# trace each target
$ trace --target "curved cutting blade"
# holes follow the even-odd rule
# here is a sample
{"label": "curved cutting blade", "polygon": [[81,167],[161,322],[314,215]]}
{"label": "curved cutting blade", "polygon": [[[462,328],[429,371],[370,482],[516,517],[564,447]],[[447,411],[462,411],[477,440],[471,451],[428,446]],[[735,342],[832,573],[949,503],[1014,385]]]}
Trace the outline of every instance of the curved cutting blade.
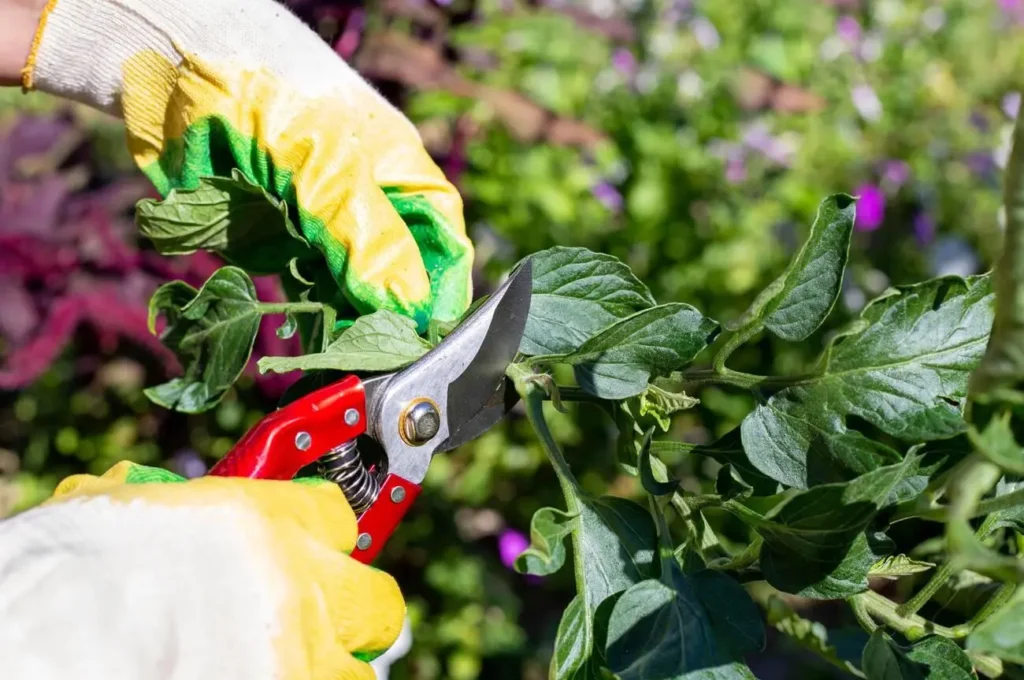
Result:
{"label": "curved cutting blade", "polygon": [[[411,366],[396,374],[368,395],[368,415],[373,436],[382,444],[387,454],[389,471],[415,483],[422,481],[434,452],[449,450],[478,436],[491,427],[514,406],[518,398],[505,376],[505,371],[516,355],[524,332],[532,295],[532,264],[528,259],[474,312],[438,345]],[[436,405],[441,415],[441,427],[431,440],[419,446],[410,445],[401,436],[401,420],[410,403],[427,398]]]}

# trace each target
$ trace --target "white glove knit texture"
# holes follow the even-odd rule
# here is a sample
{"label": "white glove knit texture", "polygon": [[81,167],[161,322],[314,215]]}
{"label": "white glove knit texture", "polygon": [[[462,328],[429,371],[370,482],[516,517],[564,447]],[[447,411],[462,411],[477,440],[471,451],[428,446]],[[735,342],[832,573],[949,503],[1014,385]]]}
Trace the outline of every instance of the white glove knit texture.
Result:
{"label": "white glove knit texture", "polygon": [[79,102],[119,117],[124,64],[134,55],[146,50],[154,50],[178,66],[184,53],[243,69],[264,68],[307,96],[332,95],[356,106],[370,97],[391,106],[311,29],[275,0],[52,0],[39,29],[38,44],[30,63],[32,88]]}
{"label": "white glove knit texture", "polygon": [[99,496],[39,507],[0,522],[0,677],[8,680],[270,680],[277,668],[272,642],[278,626],[276,611],[286,591],[278,573],[254,548],[261,539],[258,521],[233,507],[171,508],[137,502],[119,504]]}

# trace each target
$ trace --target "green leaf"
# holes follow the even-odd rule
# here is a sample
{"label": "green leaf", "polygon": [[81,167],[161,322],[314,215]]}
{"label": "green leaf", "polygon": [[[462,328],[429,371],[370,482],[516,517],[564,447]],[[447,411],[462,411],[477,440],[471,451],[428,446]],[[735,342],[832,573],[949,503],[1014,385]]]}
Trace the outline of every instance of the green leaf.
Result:
{"label": "green leaf", "polygon": [[[609,667],[622,680],[641,680],[755,678],[738,658],[745,652],[761,649],[765,634],[760,627],[760,618],[745,592],[726,588],[714,577],[709,577],[699,584],[713,587],[715,594],[729,598],[716,603],[717,612],[714,620],[698,594],[697,584],[687,577],[674,560],[665,560],[661,580],[649,579],[630,587],[617,601],[609,618],[606,656]],[[735,628],[745,614],[750,614],[749,628]],[[725,627],[729,642],[722,642],[716,623]],[[725,612],[740,602],[741,609],[735,618]]]}
{"label": "green leaf", "polygon": [[1002,469],[1017,475],[1024,475],[1024,449],[1017,442],[1011,427],[1011,412],[1005,411],[992,416],[987,423],[984,430],[980,433],[972,426],[967,433],[976,450]]}
{"label": "green leaf", "polygon": [[893,580],[900,577],[909,576],[927,571],[937,566],[932,563],[912,559],[903,554],[899,554],[886,557],[872,565],[868,573],[868,577],[877,577]]}
{"label": "green leaf", "polygon": [[589,498],[570,491],[567,501],[578,516],[572,534],[576,586],[580,601],[579,630],[573,629],[571,637],[576,653],[565,654],[557,678],[580,677],[590,671],[601,657],[601,645],[595,630],[595,618],[602,603],[633,585],[657,574],[655,555],[657,543],[656,529],[651,515],[641,506],[629,500],[613,497]]}
{"label": "green leaf", "polygon": [[682,392],[670,392],[655,385],[651,384],[639,395],[639,415],[653,417],[663,432],[667,432],[671,424],[671,416],[675,413],[693,408],[699,404],[699,400]]}
{"label": "green leaf", "polygon": [[766,636],[759,609],[743,586],[728,574],[712,569],[703,569],[688,575],[716,633],[718,640],[730,649],[733,655],[739,657],[746,654],[762,651],[766,643]]}
{"label": "green leaf", "polygon": [[1018,588],[1006,603],[978,625],[970,634],[966,641],[966,648],[971,651],[990,654],[1014,664],[1024,664],[1024,618],[1021,614],[1024,609],[1024,589]]}
{"label": "green leaf", "polygon": [[608,598],[600,604],[592,620],[588,622],[584,618],[585,611],[582,596],[576,595],[562,615],[556,635],[549,677],[555,680],[615,680],[605,667],[603,651],[607,634],[607,620],[614,605],[621,593]]}
{"label": "green leaf", "polygon": [[515,561],[514,566],[517,572],[541,576],[552,574],[559,570],[564,563],[566,554],[564,540],[568,536],[575,526],[576,515],[572,515],[547,506],[535,512],[531,521],[531,545]]}
{"label": "green leaf", "polygon": [[250,357],[260,323],[261,313],[253,283],[246,273],[235,267],[225,267],[215,271],[198,292],[181,281],[171,282],[160,287],[150,300],[149,323],[151,331],[155,328],[156,319],[162,314],[168,319],[168,325],[159,337],[175,353],[184,367],[184,376],[145,390],[147,397],[161,406],[186,413],[202,413],[217,404],[243,371]]}
{"label": "green leaf", "polygon": [[[643,393],[622,401],[601,403],[615,421],[618,432],[617,446],[620,464],[629,475],[639,475],[638,463],[642,441],[646,432],[655,428],[667,431],[670,424],[670,417],[673,412],[690,407],[698,401],[680,393],[668,392],[654,385],[649,385]],[[652,446],[660,446],[664,444],[677,444],[673,442],[654,442]]]}
{"label": "green leaf", "polygon": [[976,676],[969,658],[958,645],[949,639],[937,636],[930,636],[906,647],[896,644],[891,637],[881,629],[876,629],[864,650],[862,667],[868,680],[974,680]]}
{"label": "green leaf", "polygon": [[634,502],[617,497],[605,496],[598,498],[582,499],[577,527],[573,533],[575,554],[581,570],[588,608],[593,609],[606,598],[649,576],[657,570],[655,559],[656,533],[653,521],[646,509]]}
{"label": "green leaf", "polygon": [[324,369],[354,371],[390,371],[406,366],[422,356],[432,347],[417,334],[415,321],[384,309],[359,318],[321,353],[294,357],[264,357],[257,363],[261,373]]}
{"label": "green leaf", "polygon": [[151,240],[159,253],[166,255],[180,255],[206,250],[220,254],[230,263],[257,274],[270,274],[282,272],[294,258],[310,257],[314,252],[289,219],[287,203],[277,199],[260,186],[251,182],[235,168],[229,177],[201,177],[195,190],[173,189],[164,200],[144,199],[137,204],[137,223],[142,234]]}
{"label": "green leaf", "polygon": [[[1024,505],[1016,505],[993,512],[990,516],[992,532],[1005,527],[1024,534]],[[1004,476],[996,484],[994,496],[997,498],[1024,488],[1024,480],[1009,480]]]}
{"label": "green leaf", "polygon": [[884,537],[865,534],[868,525],[902,480],[916,473],[919,460],[917,456],[909,455],[903,462],[873,471],[848,482],[823,485],[793,495],[764,515],[736,501],[727,501],[724,507],[748,524],[765,539],[761,554],[761,567],[766,580],[779,590],[811,598],[832,599],[853,595],[867,589],[867,575],[871,567],[882,556],[877,554],[887,542]]}
{"label": "green leaf", "polygon": [[[734,428],[715,442],[693,447],[690,453],[707,457],[723,465],[732,465],[734,475],[747,486],[751,487],[755,496],[770,496],[779,492],[779,484],[759,471],[752,463],[744,450],[742,445],[740,428]],[[655,442],[652,446],[652,451],[656,453],[662,448],[672,446],[676,442]]]}
{"label": "green leaf", "polygon": [[759,322],[783,340],[794,341],[804,340],[820,327],[833,308],[841,290],[855,216],[855,200],[846,194],[836,194],[828,197],[821,202],[808,238],[785,272],[759,295],[745,314],[736,322],[726,327],[735,331]]}
{"label": "green leaf", "polygon": [[758,471],[788,486],[800,488],[847,479],[899,460],[899,453],[848,428],[847,418],[856,417],[898,439],[914,443],[952,437],[966,428],[962,415],[969,375],[980,359],[991,327],[993,298],[988,275],[965,279],[947,277],[892,291],[872,302],[852,325],[833,338],[822,357],[820,373],[780,391],[750,413],[741,425],[743,447]]}
{"label": "green leaf", "polygon": [[841,657],[837,649],[829,643],[828,630],[823,624],[803,618],[794,611],[778,596],[770,595],[766,608],[766,616],[768,624],[795,641],[803,647],[834,666],[861,679],[865,677],[858,667],[849,661]]}
{"label": "green leaf", "polygon": [[530,255],[533,265],[533,294],[530,311],[520,350],[525,355],[562,354],[574,351],[584,342],[608,326],[634,313],[655,305],[655,301],[647,287],[634,276],[629,267],[610,255],[595,253],[583,248],[558,246]]}
{"label": "green leaf", "polygon": [[582,595],[576,595],[563,613],[557,630],[551,666],[551,677],[560,680],[572,677],[587,661],[591,652],[589,636],[591,630],[587,622],[584,618],[585,613]]}
{"label": "green leaf", "polygon": [[574,352],[563,355],[543,357],[543,359],[573,365],[576,379],[581,388],[596,396],[608,399],[625,399],[639,394],[645,390],[653,377],[666,375],[685,366],[715,338],[719,328],[717,322],[705,317],[692,307],[681,302],[658,306],[639,312],[616,323],[585,342]]}
{"label": "green leaf", "polygon": [[298,322],[296,316],[290,312],[285,313],[285,319],[281,326],[275,330],[276,335],[281,339],[287,340],[294,336],[294,335],[298,329]]}
{"label": "green leaf", "polygon": [[645,436],[641,449],[639,463],[639,473],[642,485],[647,493],[656,496],[662,496],[674,493],[678,486],[678,482],[669,478],[663,464],[658,466],[662,472],[660,480],[652,468],[651,445],[651,438],[652,432],[648,432]]}
{"label": "green leaf", "polygon": [[292,278],[302,287],[312,287],[317,284],[314,279],[301,271],[301,267],[303,263],[300,259],[296,257],[289,260],[288,265],[288,270]]}
{"label": "green leaf", "polygon": [[726,464],[719,469],[716,480],[715,492],[724,499],[747,497],[753,494],[753,488],[743,480],[732,465]]}

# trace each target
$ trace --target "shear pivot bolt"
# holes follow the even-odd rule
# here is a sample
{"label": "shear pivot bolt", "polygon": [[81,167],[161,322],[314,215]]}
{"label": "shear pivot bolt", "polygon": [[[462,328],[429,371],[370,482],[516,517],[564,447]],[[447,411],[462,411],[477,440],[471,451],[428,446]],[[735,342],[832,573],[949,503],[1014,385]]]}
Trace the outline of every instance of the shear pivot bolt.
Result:
{"label": "shear pivot bolt", "polygon": [[366,550],[370,548],[372,544],[372,537],[367,533],[360,533],[357,539],[356,545],[358,549],[362,550]]}
{"label": "shear pivot bolt", "polygon": [[409,444],[415,446],[422,445],[436,436],[440,428],[440,415],[437,408],[431,401],[422,400],[415,403],[405,411],[401,425],[403,438]]}
{"label": "shear pivot bolt", "polygon": [[295,439],[295,447],[301,451],[305,451],[309,449],[312,442],[310,434],[302,430],[301,432],[297,433]]}
{"label": "shear pivot bolt", "polygon": [[392,502],[397,503],[401,503],[405,499],[406,493],[405,489],[402,487],[396,487],[391,491],[390,496]]}
{"label": "shear pivot bolt", "polygon": [[360,419],[360,415],[358,411],[354,408],[350,408],[345,411],[344,416],[344,420],[346,424],[350,426],[354,426],[359,423]]}

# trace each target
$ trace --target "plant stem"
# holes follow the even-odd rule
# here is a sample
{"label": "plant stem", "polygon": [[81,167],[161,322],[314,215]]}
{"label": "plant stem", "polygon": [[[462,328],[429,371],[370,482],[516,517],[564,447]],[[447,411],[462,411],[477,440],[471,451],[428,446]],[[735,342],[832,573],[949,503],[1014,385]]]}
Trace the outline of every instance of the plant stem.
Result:
{"label": "plant stem", "polygon": [[[793,376],[766,376],[741,372],[724,368],[721,372],[710,369],[696,369],[673,373],[671,379],[680,383],[678,391],[685,392],[692,388],[715,384],[725,384],[747,389],[758,387],[774,387],[781,388],[804,383],[819,378],[812,374]],[[563,401],[574,401],[597,402],[610,401],[590,394],[577,387],[558,387]],[[546,356],[528,357],[521,364],[532,367],[549,363],[558,363],[559,355],[544,355]]]}
{"label": "plant stem", "polygon": [[706,507],[719,506],[723,503],[720,497],[712,495],[707,495],[687,497],[676,491],[672,496],[671,503],[685,526],[692,549],[699,554],[706,564],[719,559],[726,559],[730,557],[721,546],[712,531],[710,541],[704,531],[705,521],[699,509]]}
{"label": "plant stem", "polygon": [[[951,628],[941,626],[915,615],[903,617],[898,614],[894,603],[876,592],[869,591],[847,599],[861,626],[870,633],[876,628],[874,619],[878,619],[894,630],[900,633],[912,643],[930,634],[934,634],[956,640],[966,637],[970,631],[970,626],[962,625]],[[1002,676],[1004,672],[1003,664],[997,659],[983,655],[971,655],[972,664],[980,673],[993,678]]]}
{"label": "plant stem", "polygon": [[720,374],[725,373],[726,369],[725,364],[731,354],[755,335],[762,330],[762,324],[758,321],[748,326],[740,329],[732,335],[715,356],[713,362],[713,368],[715,372]]}
{"label": "plant stem", "polygon": [[750,567],[755,563],[760,556],[760,551],[763,544],[763,540],[758,534],[753,541],[740,553],[730,558],[719,558],[708,563],[709,568],[720,570],[735,571],[741,571]]}
{"label": "plant stem", "polygon": [[656,525],[658,535],[659,551],[659,556],[662,561],[667,560],[672,560],[674,557],[671,534],[668,527],[665,516],[657,498],[650,494],[648,498],[651,513]]}
{"label": "plant stem", "polygon": [[672,500],[672,504],[681,514],[688,515],[701,510],[707,507],[717,507],[722,505],[723,501],[720,496],[713,494],[709,494],[685,497],[677,491],[673,493]]}
{"label": "plant stem", "polygon": [[681,389],[685,392],[687,388],[698,387],[709,384],[726,384],[747,389],[755,387],[784,387],[801,384],[820,377],[812,374],[793,376],[766,376],[741,372],[726,368],[719,371],[712,369],[695,369],[673,374],[672,379],[682,382]]}
{"label": "plant stem", "polygon": [[[559,397],[564,402],[594,402],[599,403],[609,401],[593,395],[577,387],[572,387],[556,385]],[[542,392],[540,397],[544,400],[549,401],[553,400],[552,395]]]}
{"label": "plant stem", "polygon": [[1005,677],[1014,678],[1019,677],[1016,673],[1010,672],[1003,665],[1000,659],[988,655],[980,654],[967,653],[974,667],[979,673],[992,678]]}
{"label": "plant stem", "polygon": [[940,566],[928,581],[917,593],[896,609],[898,615],[906,617],[917,613],[957,571],[950,562],[946,562]]}
{"label": "plant stem", "polygon": [[[896,613],[900,616],[905,617],[916,614],[942,587],[958,570],[952,562],[947,562],[940,566],[924,586],[912,597],[896,609]],[[989,516],[982,524],[975,533],[976,537],[983,538],[991,531],[995,524],[996,518]]]}
{"label": "plant stem", "polygon": [[930,634],[934,634],[953,639],[960,639],[966,637],[969,631],[967,625],[962,625],[950,628],[936,624],[915,614],[907,616],[903,616],[898,613],[896,605],[889,599],[873,591],[868,591],[855,596],[847,601],[856,600],[857,604],[850,603],[856,613],[856,606],[863,606],[864,610],[873,618],[881,621],[913,642]]}
{"label": "plant stem", "polygon": [[972,513],[969,518],[973,518],[1011,508],[1012,507],[1024,504],[1024,489],[1020,489],[995,498],[980,501]]}
{"label": "plant stem", "polygon": [[972,629],[976,627],[1004,605],[1013,595],[1017,589],[1017,585],[1013,583],[1004,583],[974,615],[966,625]]}
{"label": "plant stem", "polygon": [[861,627],[870,635],[878,627],[868,610],[864,601],[857,596],[848,599],[847,601],[856,619]]}
{"label": "plant stem", "polygon": [[[970,512],[966,519],[971,519],[1024,504],[1024,489],[1018,489],[1005,495],[980,501]],[[891,521],[894,522],[913,518],[931,521],[944,522],[949,520],[949,506],[944,506],[923,510],[914,508],[910,505],[898,511]]]}
{"label": "plant stem", "polygon": [[324,307],[323,303],[317,302],[287,302],[283,303],[259,303],[259,309],[262,314],[290,313],[319,313],[323,311]]}
{"label": "plant stem", "polygon": [[701,445],[692,443],[667,440],[655,441],[651,442],[651,450],[652,457],[655,455],[668,453],[673,454],[684,454],[692,451]]}
{"label": "plant stem", "polygon": [[[574,476],[547,424],[543,412],[544,390],[536,383],[528,379],[535,374],[527,366],[513,363],[507,368],[506,373],[513,381],[524,403],[527,417],[537,434],[556,472],[563,487],[567,502],[571,503],[570,498],[574,499],[578,494],[579,485]],[[578,509],[570,507],[570,513]]]}

